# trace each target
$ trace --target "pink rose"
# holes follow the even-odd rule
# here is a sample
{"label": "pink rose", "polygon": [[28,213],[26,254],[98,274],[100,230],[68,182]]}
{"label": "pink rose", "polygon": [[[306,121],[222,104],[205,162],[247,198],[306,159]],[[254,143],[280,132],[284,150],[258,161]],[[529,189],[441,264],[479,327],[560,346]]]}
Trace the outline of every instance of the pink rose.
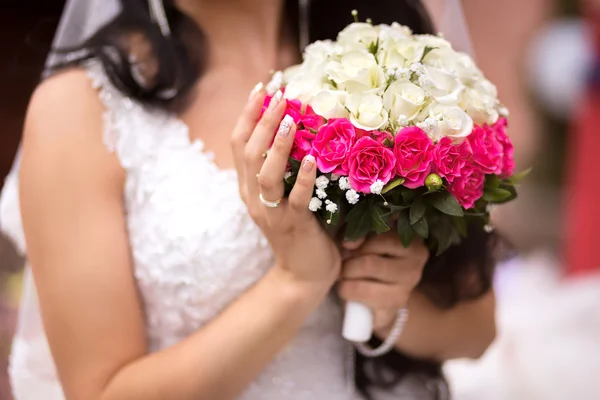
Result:
{"label": "pink rose", "polygon": [[434,152],[433,171],[451,183],[456,177],[460,176],[468,158],[470,155],[468,146],[465,146],[465,142],[459,145],[455,145],[450,137],[443,137],[436,146]]}
{"label": "pink rose", "polygon": [[383,131],[373,131],[369,133],[371,133],[371,137],[378,142],[382,144],[384,144],[386,141],[390,143],[393,143],[394,139],[393,135],[389,132]]}
{"label": "pink rose", "polygon": [[404,186],[413,189],[423,186],[427,176],[431,171],[434,149],[432,142],[423,130],[417,127],[405,127],[396,136],[393,150],[396,157],[396,173],[405,179]]}
{"label": "pink rose", "polygon": [[396,163],[395,157],[393,152],[372,138],[366,136],[359,139],[354,146],[348,157],[348,176],[351,187],[355,190],[364,193],[371,193],[371,185],[379,180],[384,184],[388,183],[394,175]]}
{"label": "pink rose", "polygon": [[468,137],[466,141],[470,147],[472,155],[471,157],[473,161],[480,169],[485,174],[500,174],[502,171],[503,159],[503,147],[497,139],[496,136],[496,132],[490,127],[486,125],[483,127],[475,126],[472,133]]}
{"label": "pink rose", "polygon": [[346,159],[356,140],[356,133],[353,125],[346,119],[330,119],[327,124],[322,126],[319,130],[313,144],[313,149],[312,153],[315,157],[317,166],[321,172],[328,173],[332,172],[339,175],[347,175],[347,170]]}
{"label": "pink rose", "polygon": [[[300,123],[302,116],[302,110],[303,104],[298,100],[289,100],[285,99],[287,104],[285,114],[290,115],[293,119],[296,124]],[[266,96],[263,105],[261,114],[265,112],[269,105],[271,101],[273,96]]]}
{"label": "pink rose", "polygon": [[306,105],[306,110],[300,121],[305,129],[313,130],[318,131],[321,126],[325,124],[326,120],[321,116],[320,116],[315,113],[310,105]]}
{"label": "pink rose", "polygon": [[468,164],[462,170],[461,175],[456,177],[453,182],[449,185],[448,190],[456,198],[460,205],[466,209],[472,208],[475,202],[480,199],[483,195],[485,175],[479,168],[474,168]]}
{"label": "pink rose", "polygon": [[514,147],[511,141],[506,132],[507,122],[506,118],[500,118],[492,127],[496,134],[496,140],[502,145],[503,149],[503,158],[502,169],[500,175],[505,178],[513,175],[515,167],[514,156]]}
{"label": "pink rose", "polygon": [[306,155],[309,154],[312,148],[312,144],[316,136],[316,135],[307,130],[297,130],[295,136],[290,155],[293,158],[297,160],[303,160]]}

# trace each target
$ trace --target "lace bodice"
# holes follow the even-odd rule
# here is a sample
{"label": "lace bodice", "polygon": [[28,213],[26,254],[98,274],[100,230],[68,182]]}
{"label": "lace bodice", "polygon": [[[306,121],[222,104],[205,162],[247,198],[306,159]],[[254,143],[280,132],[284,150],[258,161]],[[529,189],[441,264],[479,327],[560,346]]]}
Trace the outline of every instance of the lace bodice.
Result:
{"label": "lace bodice", "polygon": [[[116,153],[126,173],[124,196],[127,223],[135,274],[145,309],[147,334],[150,342],[150,351],[159,351],[180,341],[207,323],[264,275],[273,263],[273,256],[266,240],[250,218],[239,196],[235,171],[219,169],[199,139],[190,143],[187,126],[180,120],[165,113],[149,112],[140,105],[121,95],[111,86],[99,65],[91,64],[88,69],[93,84],[97,89],[106,109],[104,120],[104,140],[109,150]],[[349,347],[341,338],[341,308],[329,297],[307,321],[295,339],[272,361],[241,398],[249,400],[313,399],[344,400],[358,398],[347,389],[347,374]],[[59,400],[63,398],[39,317],[37,301],[29,272],[25,278],[31,285],[24,293],[23,307],[30,310],[24,314],[34,317],[21,321],[14,343],[10,371],[16,400]],[[18,205],[17,175],[15,170],[6,181],[0,206],[2,227],[24,253],[25,249]]]}

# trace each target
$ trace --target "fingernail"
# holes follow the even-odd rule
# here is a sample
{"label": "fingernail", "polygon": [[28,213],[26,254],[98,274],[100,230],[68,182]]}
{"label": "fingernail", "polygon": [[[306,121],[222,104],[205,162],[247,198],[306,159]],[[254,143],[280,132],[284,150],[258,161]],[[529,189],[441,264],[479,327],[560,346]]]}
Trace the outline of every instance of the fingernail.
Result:
{"label": "fingernail", "polygon": [[252,90],[250,93],[249,98],[250,99],[251,99],[258,93],[262,90],[264,86],[262,82],[260,82],[256,84],[256,85]]}
{"label": "fingernail", "polygon": [[315,158],[311,155],[307,155],[304,160],[303,165],[303,169],[308,172],[311,171],[315,163]]}
{"label": "fingernail", "polygon": [[285,139],[289,134],[293,123],[293,119],[290,115],[286,115],[281,122],[277,134]]}
{"label": "fingernail", "polygon": [[272,98],[269,107],[270,109],[274,109],[281,101],[283,97],[283,95],[281,91],[280,90],[276,92],[276,93]]}

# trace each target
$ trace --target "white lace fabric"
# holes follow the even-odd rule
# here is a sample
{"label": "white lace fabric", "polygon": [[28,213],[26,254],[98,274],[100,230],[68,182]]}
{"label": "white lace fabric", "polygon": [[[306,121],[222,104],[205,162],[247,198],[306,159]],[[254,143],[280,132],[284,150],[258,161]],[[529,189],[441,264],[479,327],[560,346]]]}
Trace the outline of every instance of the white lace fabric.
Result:
{"label": "white lace fabric", "polygon": [[[110,83],[99,64],[90,63],[88,73],[106,109],[104,117],[104,141],[109,150],[116,153],[126,173],[124,192],[127,224],[136,280],[143,300],[150,351],[158,351],[179,342],[206,324],[262,277],[273,264],[273,256],[268,243],[250,217],[239,195],[235,170],[219,170],[200,140],[190,141],[187,125],[168,113],[150,112],[137,103],[121,95]],[[359,398],[347,385],[349,344],[341,338],[341,309],[333,298],[328,298],[306,322],[296,337],[275,358],[241,396],[242,400],[354,400]],[[9,371],[16,400],[64,400],[63,395],[42,325],[37,297],[31,274],[27,268],[22,303],[21,317],[13,346]],[[0,200],[0,217],[2,228],[25,255],[26,251],[18,200],[18,179],[16,170],[7,178]],[[390,395],[381,394],[378,398],[428,399],[420,382],[407,382]]]}

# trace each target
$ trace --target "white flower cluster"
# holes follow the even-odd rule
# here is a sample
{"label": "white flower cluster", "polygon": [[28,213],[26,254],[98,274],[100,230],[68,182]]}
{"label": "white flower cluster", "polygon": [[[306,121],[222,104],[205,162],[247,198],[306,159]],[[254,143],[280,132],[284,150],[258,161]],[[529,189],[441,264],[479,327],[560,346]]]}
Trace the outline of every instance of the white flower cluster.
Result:
{"label": "white flower cluster", "polygon": [[409,28],[398,24],[374,26],[368,23],[353,23],[340,32],[337,41],[318,41],[307,47],[302,64],[290,68],[274,78],[273,87],[286,85],[285,98],[297,99],[312,106],[315,112],[326,118],[348,118],[356,127],[369,130],[387,130],[395,133],[404,126],[415,125],[421,127],[434,141],[447,136],[458,142],[470,134],[475,124],[495,123],[504,110],[498,100],[496,87],[486,79],[468,55],[453,50],[449,42],[438,36],[413,34]]}

